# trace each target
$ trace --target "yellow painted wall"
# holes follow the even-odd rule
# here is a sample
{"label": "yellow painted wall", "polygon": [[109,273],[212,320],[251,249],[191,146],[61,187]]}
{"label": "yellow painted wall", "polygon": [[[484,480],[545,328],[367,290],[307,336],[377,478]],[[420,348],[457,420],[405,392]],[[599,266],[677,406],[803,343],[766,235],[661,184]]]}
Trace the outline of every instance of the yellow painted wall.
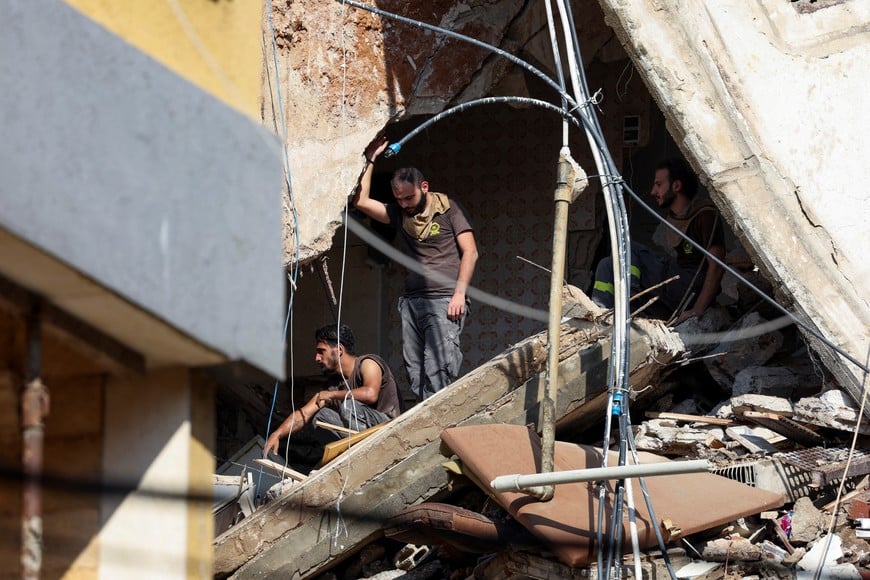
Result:
{"label": "yellow painted wall", "polygon": [[69,4],[174,71],[233,107],[258,120],[260,105],[262,58],[261,38],[262,34],[262,2],[230,0],[65,0]]}

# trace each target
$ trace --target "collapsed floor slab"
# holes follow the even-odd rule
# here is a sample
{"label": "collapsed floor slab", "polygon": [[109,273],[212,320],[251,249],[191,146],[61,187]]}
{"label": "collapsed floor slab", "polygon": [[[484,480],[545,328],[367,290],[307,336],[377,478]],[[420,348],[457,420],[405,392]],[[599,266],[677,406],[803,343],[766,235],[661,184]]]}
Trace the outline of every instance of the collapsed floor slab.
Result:
{"label": "collapsed floor slab", "polygon": [[[316,473],[282,497],[215,539],[215,576],[307,578],[343,560],[380,535],[382,523],[406,507],[428,500],[447,489],[450,481],[440,451],[440,433],[447,427],[485,423],[540,424],[539,401],[546,386],[546,332],[524,340],[403,415]],[[610,350],[609,330],[591,322],[577,320],[562,326],[557,417],[571,416],[582,421],[586,407],[597,415],[604,406]],[[685,349],[678,337],[658,321],[634,321],[631,336],[631,385],[644,387],[657,383],[656,379]]]}

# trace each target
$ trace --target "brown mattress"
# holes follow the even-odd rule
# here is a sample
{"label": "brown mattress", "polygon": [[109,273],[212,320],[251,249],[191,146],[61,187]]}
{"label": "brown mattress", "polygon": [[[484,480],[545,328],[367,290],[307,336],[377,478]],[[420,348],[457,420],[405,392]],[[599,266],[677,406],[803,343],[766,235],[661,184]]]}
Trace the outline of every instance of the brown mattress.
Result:
{"label": "brown mattress", "polygon": [[[519,492],[496,492],[488,484],[499,475],[538,473],[540,464],[541,444],[539,436],[523,426],[495,424],[458,427],[442,431],[442,441],[457,455],[479,484],[515,518],[552,550],[561,561],[570,566],[582,566],[595,560],[596,525],[599,491],[593,482],[563,484],[556,486],[555,496],[550,502],[543,502]],[[699,473],[649,477],[645,480],[658,521],[671,520],[671,529],[679,528],[683,536],[730,522],[736,519],[781,506],[783,501],[782,495],[755,488],[711,473]],[[556,472],[602,466],[599,449],[557,441],[554,464]],[[635,480],[633,484],[639,540],[642,549],[656,546],[657,542],[639,483]],[[622,528],[624,549],[630,550],[627,513],[625,508]],[[610,481],[605,506],[605,527],[610,518],[613,496]],[[649,453],[639,453],[641,464],[669,460]],[[607,465],[616,465],[616,454],[611,452]]]}

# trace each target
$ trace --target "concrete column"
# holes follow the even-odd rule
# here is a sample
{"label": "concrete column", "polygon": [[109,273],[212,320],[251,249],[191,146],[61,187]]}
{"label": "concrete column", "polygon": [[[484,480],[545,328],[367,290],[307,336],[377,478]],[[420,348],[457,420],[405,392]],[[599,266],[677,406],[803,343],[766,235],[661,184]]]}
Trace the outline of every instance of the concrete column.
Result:
{"label": "concrete column", "polygon": [[101,510],[102,528],[100,534],[100,578],[212,578],[211,474],[215,471],[209,440],[203,433],[213,421],[213,400],[209,388],[193,379],[189,369],[175,368],[150,373],[144,377],[112,378],[107,385],[104,438],[103,479],[110,483],[130,484],[134,491],[116,495],[104,495]]}

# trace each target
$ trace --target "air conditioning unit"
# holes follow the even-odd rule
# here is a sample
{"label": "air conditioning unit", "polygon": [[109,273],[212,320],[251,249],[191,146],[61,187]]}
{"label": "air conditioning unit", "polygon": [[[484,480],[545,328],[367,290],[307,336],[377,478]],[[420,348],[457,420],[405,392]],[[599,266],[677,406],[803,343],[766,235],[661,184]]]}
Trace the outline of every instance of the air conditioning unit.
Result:
{"label": "air conditioning unit", "polygon": [[623,146],[634,146],[639,145],[641,136],[641,117],[638,115],[631,115],[623,117]]}

